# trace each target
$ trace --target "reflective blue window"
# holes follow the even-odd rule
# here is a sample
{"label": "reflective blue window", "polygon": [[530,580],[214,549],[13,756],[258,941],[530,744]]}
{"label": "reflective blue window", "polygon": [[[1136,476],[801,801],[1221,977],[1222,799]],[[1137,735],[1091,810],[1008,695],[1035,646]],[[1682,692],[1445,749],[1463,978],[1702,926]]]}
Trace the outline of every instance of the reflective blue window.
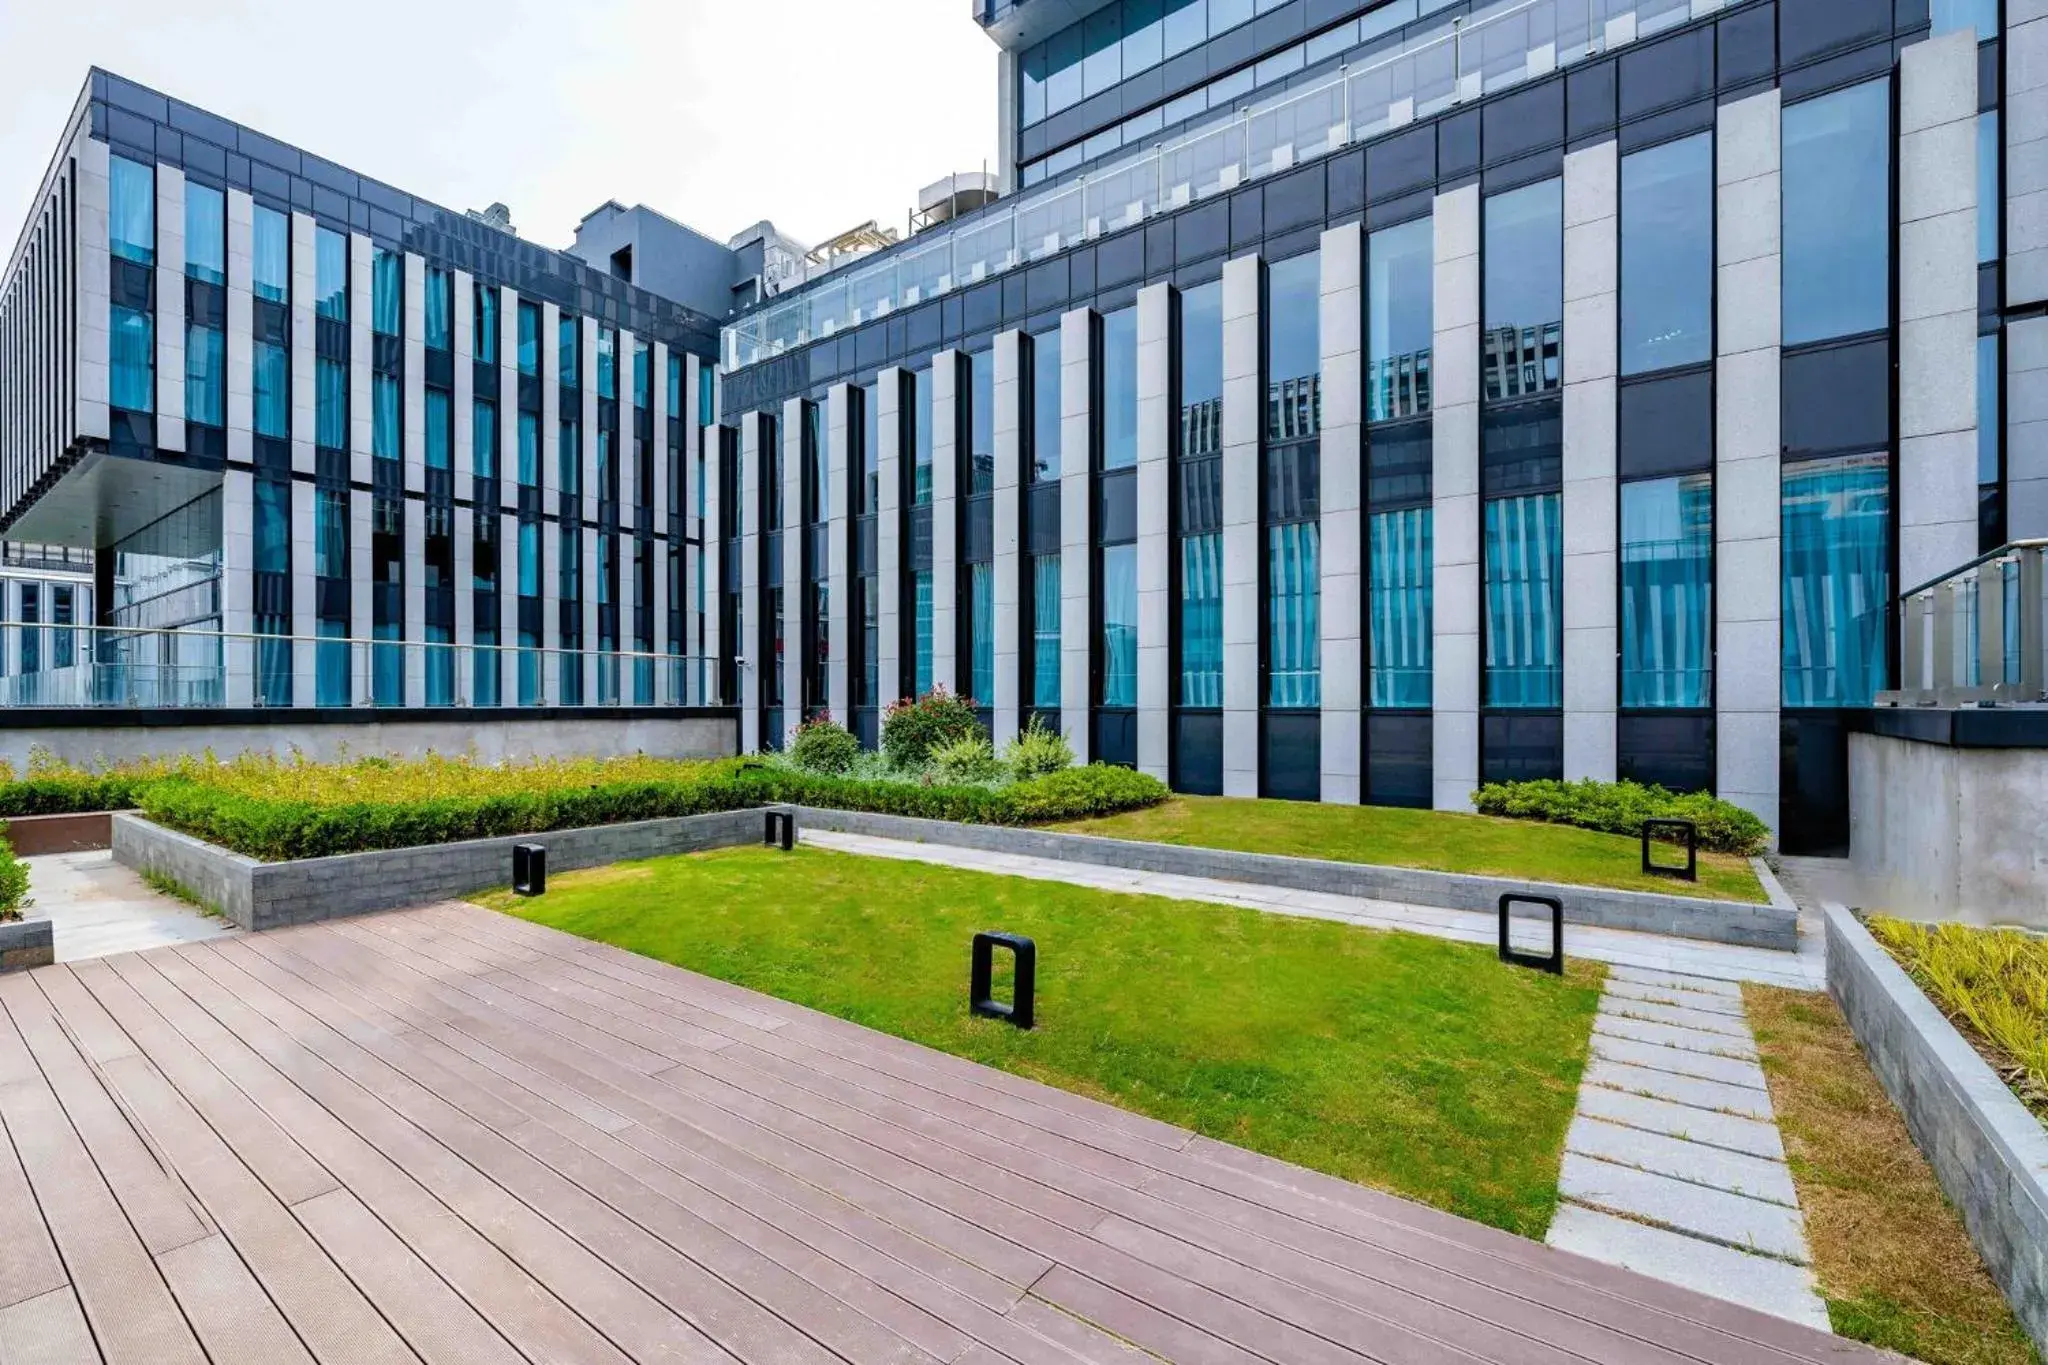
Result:
{"label": "reflective blue window", "polygon": [[1978,336],[1976,346],[1978,447],[1978,484],[1997,486],[2000,482],[2000,451],[1999,404],[2002,376],[2000,336],[1996,333]]}
{"label": "reflective blue window", "polygon": [[256,298],[280,304],[288,302],[290,285],[290,231],[288,215],[257,204],[254,209],[252,244],[252,290]]}
{"label": "reflective blue window", "polygon": [[1375,707],[1429,707],[1432,701],[1433,655],[1433,512],[1429,506],[1375,513],[1369,519],[1369,580],[1370,704]]}
{"label": "reflective blue window", "polygon": [[1433,292],[1434,258],[1433,219],[1427,217],[1371,233],[1368,244],[1368,274],[1366,296],[1368,347],[1367,397],[1369,422],[1392,420],[1428,413],[1431,404],[1430,363],[1433,341]]}
{"label": "reflective blue window", "polygon": [[1122,77],[1129,79],[1159,64],[1164,57],[1164,0],[1124,0],[1121,48]]}
{"label": "reflective blue window", "polygon": [[1121,49],[1123,30],[1122,5],[1112,4],[1083,20],[1083,98],[1090,97],[1108,90],[1122,79]]}
{"label": "reflective blue window", "polygon": [[617,379],[617,329],[600,326],[597,330],[597,353],[596,360],[598,397],[615,400],[618,396]]}
{"label": "reflective blue window", "polygon": [[1482,375],[1482,396],[1487,400],[1504,400],[1557,389],[1561,382],[1563,232],[1561,179],[1552,179],[1489,197],[1484,203]]}
{"label": "reflective blue window", "polygon": [[1319,526],[1314,522],[1293,522],[1267,527],[1268,577],[1269,682],[1267,704],[1275,708],[1308,708],[1320,705]]}
{"label": "reflective blue window", "polygon": [[1997,37],[1999,32],[1998,0],[1930,0],[1931,36],[1957,31],[1972,31],[1980,42]]}
{"label": "reflective blue window", "polygon": [[1181,458],[1188,459],[1221,453],[1222,363],[1221,282],[1214,282],[1184,291],[1180,298],[1181,416]]}
{"label": "reflective blue window", "polygon": [[1167,0],[1163,24],[1164,54],[1170,57],[1198,45],[1208,37],[1208,0]]}
{"label": "reflective blue window", "polygon": [[1032,706],[1054,710],[1060,706],[1061,561],[1058,552],[1034,556],[1032,560],[1032,597],[1033,607]]}
{"label": "reflective blue window", "polygon": [[913,390],[909,420],[912,430],[912,506],[926,506],[932,501],[932,420],[931,407],[932,399],[930,369],[921,369],[913,373]]}
{"label": "reflective blue window", "polygon": [[683,404],[683,375],[684,369],[681,353],[671,352],[666,359],[666,411],[671,418],[680,422],[685,421],[687,417]]}
{"label": "reflective blue window", "polygon": [[372,452],[375,459],[402,459],[402,431],[400,423],[400,386],[397,377],[384,374],[373,374],[372,380]]}
{"label": "reflective blue window", "polygon": [[348,494],[342,489],[320,488],[315,491],[314,570],[317,577],[344,579],[350,577],[347,548]]}
{"label": "reflective blue window", "polygon": [[145,413],[154,411],[154,343],[153,318],[149,313],[114,305],[110,311],[110,403],[114,408]]}
{"label": "reflective blue window", "polygon": [[189,322],[186,329],[185,364],[185,417],[187,421],[215,427],[224,427],[225,333],[220,329]]}
{"label": "reflective blue window", "polygon": [[522,410],[517,415],[517,480],[522,487],[537,487],[539,480],[541,456],[540,447],[540,415]]}
{"label": "reflective blue window", "polygon": [[[855,515],[873,515],[879,511],[879,393],[877,384],[870,384],[860,389],[860,405],[862,414],[857,485],[860,502]],[[698,511],[702,514],[700,478],[700,505]]]}
{"label": "reflective blue window", "polygon": [[324,449],[342,451],[349,449],[349,398],[350,380],[347,361],[337,358],[321,356],[316,358],[315,370],[316,392],[316,445]]}
{"label": "reflective blue window", "polygon": [[991,704],[995,694],[995,611],[993,587],[993,563],[977,562],[968,565],[971,640],[969,683],[970,695],[983,705]]}
{"label": "reflective blue window", "polygon": [[810,503],[804,510],[804,520],[809,523],[828,523],[831,518],[830,450],[826,424],[828,413],[825,403],[815,402],[806,406],[805,414],[807,445],[810,464],[806,474]]}
{"label": "reflective blue window", "polygon": [[558,490],[568,494],[581,494],[582,443],[580,418],[564,418],[558,424]]}
{"label": "reflective blue window", "polygon": [[1137,459],[1137,365],[1136,310],[1134,305],[1103,315],[1101,322],[1102,355],[1100,362],[1102,411],[1098,418],[1103,441],[1101,467],[1106,470],[1135,466]]}
{"label": "reflective blue window", "polygon": [[1546,493],[1491,500],[1484,504],[1484,597],[1485,601],[1484,700],[1485,706],[1552,708],[1561,705],[1561,582],[1562,542],[1559,494]]}
{"label": "reflective blue window", "polygon": [[316,310],[319,317],[344,322],[350,319],[349,291],[349,250],[347,238],[339,232],[319,226],[315,232],[315,278]]}
{"label": "reflective blue window", "polygon": [[374,249],[372,259],[372,321],[375,334],[394,337],[401,335],[403,303],[403,257],[399,253],[381,247]]}
{"label": "reflective blue window", "polygon": [[114,155],[110,160],[109,239],[111,254],[144,266],[153,266],[155,254],[155,188],[153,167]]}
{"label": "reflective blue window", "polygon": [[1890,95],[1888,79],[1879,79],[1785,107],[1782,114],[1782,293],[1784,345],[1792,345],[1879,330],[1887,325],[1890,266]]}
{"label": "reflective blue window", "polygon": [[345,642],[348,624],[338,620],[323,619],[318,621],[316,631],[322,642],[317,646],[316,667],[316,704],[323,707],[345,706],[351,704],[349,647]]}
{"label": "reflective blue window", "polygon": [[647,342],[636,340],[633,347],[632,364],[632,401],[635,407],[651,409],[652,357],[651,347]]}
{"label": "reflective blue window", "polygon": [[1060,476],[1062,428],[1061,415],[1061,340],[1058,326],[1030,337],[1032,375],[1031,442],[1032,468],[1029,481],[1055,480]]}
{"label": "reflective blue window", "polygon": [[540,350],[541,310],[537,303],[522,301],[518,305],[518,341],[517,368],[521,375],[537,377],[540,372]]}
{"label": "reflective blue window", "polygon": [[969,356],[968,414],[967,493],[981,493],[993,491],[994,445],[994,371],[992,350],[982,350]]}
{"label": "reflective blue window", "polygon": [[474,284],[472,356],[477,360],[486,364],[496,364],[499,360],[501,331],[499,319],[500,291],[495,285]]}
{"label": "reflective blue window", "polygon": [[281,439],[289,437],[290,391],[289,357],[285,347],[257,340],[253,348],[252,378],[253,388],[253,430],[256,435]]}
{"label": "reflective blue window", "polygon": [[1130,543],[1101,548],[1101,690],[1099,704],[1105,707],[1130,707],[1136,705],[1137,659],[1137,583],[1136,546]]}
{"label": "reflective blue window", "polygon": [[185,274],[190,279],[216,285],[225,285],[225,197],[223,191],[188,180],[185,189]]}
{"label": "reflective blue window", "polygon": [[452,423],[452,409],[451,396],[447,391],[429,387],[425,392],[425,464],[429,469],[451,469]]}
{"label": "reflective blue window", "polygon": [[700,426],[711,425],[716,419],[715,395],[716,373],[712,366],[705,364],[699,369],[699,409],[698,420]]}
{"label": "reflective blue window", "polygon": [[1892,587],[1888,569],[1891,555],[1888,456],[1880,453],[1786,465],[1782,475],[1781,507],[1783,702],[1786,707],[1867,706],[1886,685],[1886,636]]}
{"label": "reflective blue window", "polygon": [[541,577],[540,523],[523,521],[518,524],[518,545],[517,592],[521,597],[539,597]]}
{"label": "reflective blue window", "polygon": [[1273,264],[1268,271],[1265,321],[1268,376],[1266,437],[1270,443],[1317,435],[1320,428],[1320,256],[1313,252]]}
{"label": "reflective blue window", "polygon": [[426,271],[424,285],[424,301],[425,344],[428,349],[452,350],[453,275],[445,269],[429,266]]}
{"label": "reflective blue window", "polygon": [[1998,260],[2001,236],[2002,203],[1999,172],[2001,147],[1999,114],[1996,110],[1979,113],[1977,120],[1977,186],[1978,262],[1984,263]]}
{"label": "reflective blue window", "polygon": [[580,351],[581,326],[579,320],[573,317],[565,316],[558,321],[558,383],[566,387],[579,387],[581,382]]}
{"label": "reflective blue window", "polygon": [[1635,374],[1707,361],[1712,355],[1711,319],[1714,259],[1714,178],[1712,133],[1703,133],[1630,154],[1621,159],[1620,365],[1622,374]]}
{"label": "reflective blue window", "polygon": [[285,574],[290,571],[290,509],[291,489],[288,481],[259,477],[253,481],[253,567],[256,572]]}
{"label": "reflective blue window", "polygon": [[1625,483],[1620,487],[1621,649],[1621,705],[1626,708],[1680,707],[1703,708],[1711,704],[1713,493],[1711,475],[1698,475]]}
{"label": "reflective blue window", "polygon": [[913,668],[914,695],[922,697],[933,689],[933,578],[930,570],[913,573],[914,611],[914,645]]}
{"label": "reflective blue window", "polygon": [[1181,660],[1179,702],[1184,707],[1220,707],[1222,703],[1222,643],[1221,639],[1222,555],[1220,532],[1184,537],[1181,542]]}

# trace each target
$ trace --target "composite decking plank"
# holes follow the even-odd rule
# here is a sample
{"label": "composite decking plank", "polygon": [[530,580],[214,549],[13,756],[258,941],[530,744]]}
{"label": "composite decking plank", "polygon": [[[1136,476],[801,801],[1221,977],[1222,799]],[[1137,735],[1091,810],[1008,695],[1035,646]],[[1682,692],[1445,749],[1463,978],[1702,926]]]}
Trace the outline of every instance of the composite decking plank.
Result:
{"label": "composite decking plank", "polygon": [[418,1254],[532,1360],[552,1362],[623,1362],[627,1358],[488,1239],[230,1031],[139,955],[109,960],[105,978],[82,974],[104,1006],[153,1054],[175,1038],[201,1052],[287,1133],[330,1169]]}
{"label": "composite decking plank", "polygon": [[9,1365],[76,1365],[103,1360],[72,1288],[66,1285],[0,1309],[0,1360]]}
{"label": "composite decking plank", "polygon": [[69,1284],[61,1260],[4,1122],[0,1120],[0,1309],[49,1294]]}
{"label": "composite decking plank", "polygon": [[98,1350],[111,1365],[164,1365],[203,1362],[203,1354],[147,1248],[104,1179],[54,1091],[48,1085],[8,1011],[0,1010],[0,1122],[5,1124]]}
{"label": "composite decking plank", "polygon": [[289,1006],[202,945],[151,952],[151,964],[253,1046],[261,1056],[355,1132],[406,1171],[516,1262],[532,1268],[537,1279],[635,1360],[731,1365],[734,1358],[632,1281],[357,1084],[314,1049],[289,1038],[267,1011],[285,1012]]}
{"label": "composite decking plank", "polygon": [[217,1233],[160,1255],[156,1262],[210,1358],[218,1365],[241,1361],[275,1362],[279,1365],[312,1365],[313,1356],[223,1234]]}
{"label": "composite decking plank", "polygon": [[524,1201],[692,1323],[709,1339],[740,1359],[791,1363],[824,1362],[834,1358],[823,1346],[581,1186],[474,1119],[427,1085],[390,1065],[296,1002],[274,1021],[297,1041],[334,1040],[331,1060],[357,1082],[447,1146],[485,1176]]}

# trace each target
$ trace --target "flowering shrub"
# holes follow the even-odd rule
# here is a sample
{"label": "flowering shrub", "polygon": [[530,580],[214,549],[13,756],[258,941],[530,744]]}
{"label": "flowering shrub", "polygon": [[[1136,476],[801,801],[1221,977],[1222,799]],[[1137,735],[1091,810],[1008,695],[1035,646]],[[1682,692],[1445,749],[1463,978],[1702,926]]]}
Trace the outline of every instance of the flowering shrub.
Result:
{"label": "flowering shrub", "polygon": [[886,710],[881,729],[881,747],[889,762],[898,769],[914,769],[929,761],[934,752],[957,739],[981,733],[973,701],[939,687],[914,700],[902,699]]}
{"label": "flowering shrub", "polygon": [[790,761],[809,772],[829,774],[842,774],[851,770],[860,754],[859,742],[854,735],[844,727],[828,719],[817,719],[803,724],[796,731],[789,750]]}

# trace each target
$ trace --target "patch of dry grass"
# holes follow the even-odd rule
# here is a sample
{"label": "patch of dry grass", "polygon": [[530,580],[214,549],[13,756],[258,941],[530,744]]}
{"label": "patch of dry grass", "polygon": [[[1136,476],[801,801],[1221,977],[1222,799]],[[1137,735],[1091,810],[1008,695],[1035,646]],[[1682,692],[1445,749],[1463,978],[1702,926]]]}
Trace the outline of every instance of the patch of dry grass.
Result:
{"label": "patch of dry grass", "polygon": [[1937,1365],[2041,1365],[1889,1098],[1866,1063],[1838,1006],[1827,995],[1748,985],[1743,990],[1801,1204],[1821,1289],[1836,1333],[1917,1357]]}
{"label": "patch of dry grass", "polygon": [[1926,924],[1874,916],[1866,923],[1873,935],[1979,1051],[2036,1115],[2048,1122],[2048,938],[2009,929],[1997,930],[1958,924]]}

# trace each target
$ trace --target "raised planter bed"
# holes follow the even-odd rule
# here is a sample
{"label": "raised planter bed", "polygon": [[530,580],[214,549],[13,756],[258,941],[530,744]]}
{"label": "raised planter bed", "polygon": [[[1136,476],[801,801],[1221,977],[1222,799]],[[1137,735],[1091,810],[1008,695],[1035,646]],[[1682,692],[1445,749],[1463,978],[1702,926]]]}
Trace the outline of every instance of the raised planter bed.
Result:
{"label": "raised planter bed", "polygon": [[547,847],[550,870],[562,871],[757,841],[763,836],[764,811],[753,809],[274,863],[261,862],[126,813],[114,815],[112,848],[116,860],[139,871],[162,873],[242,928],[258,930],[451,899],[510,884],[513,845],[534,842]]}
{"label": "raised planter bed", "polygon": [[2027,1333],[2048,1354],[2048,1133],[1986,1062],[1851,913],[1837,904],[1824,906],[1829,985],[1881,1084],[1903,1115],[1916,1144],[1927,1157],[1944,1192],[1960,1212],[1969,1235]]}
{"label": "raised planter bed", "polygon": [[107,849],[111,847],[112,816],[110,812],[99,812],[10,817],[0,821],[5,830],[0,833],[12,847],[17,856],[26,857]]}
{"label": "raised planter bed", "polygon": [[1146,842],[1016,827],[974,825],[852,811],[799,807],[801,825],[811,828],[1047,858],[1132,870],[1202,877],[1493,914],[1503,892],[1555,896],[1564,902],[1566,921],[1575,924],[1639,931],[1784,951],[1797,951],[1797,911],[1786,901],[1758,904],[1404,868]]}
{"label": "raised planter bed", "polygon": [[54,963],[54,943],[52,925],[48,918],[28,918],[18,921],[0,922],[0,973],[8,973]]}

